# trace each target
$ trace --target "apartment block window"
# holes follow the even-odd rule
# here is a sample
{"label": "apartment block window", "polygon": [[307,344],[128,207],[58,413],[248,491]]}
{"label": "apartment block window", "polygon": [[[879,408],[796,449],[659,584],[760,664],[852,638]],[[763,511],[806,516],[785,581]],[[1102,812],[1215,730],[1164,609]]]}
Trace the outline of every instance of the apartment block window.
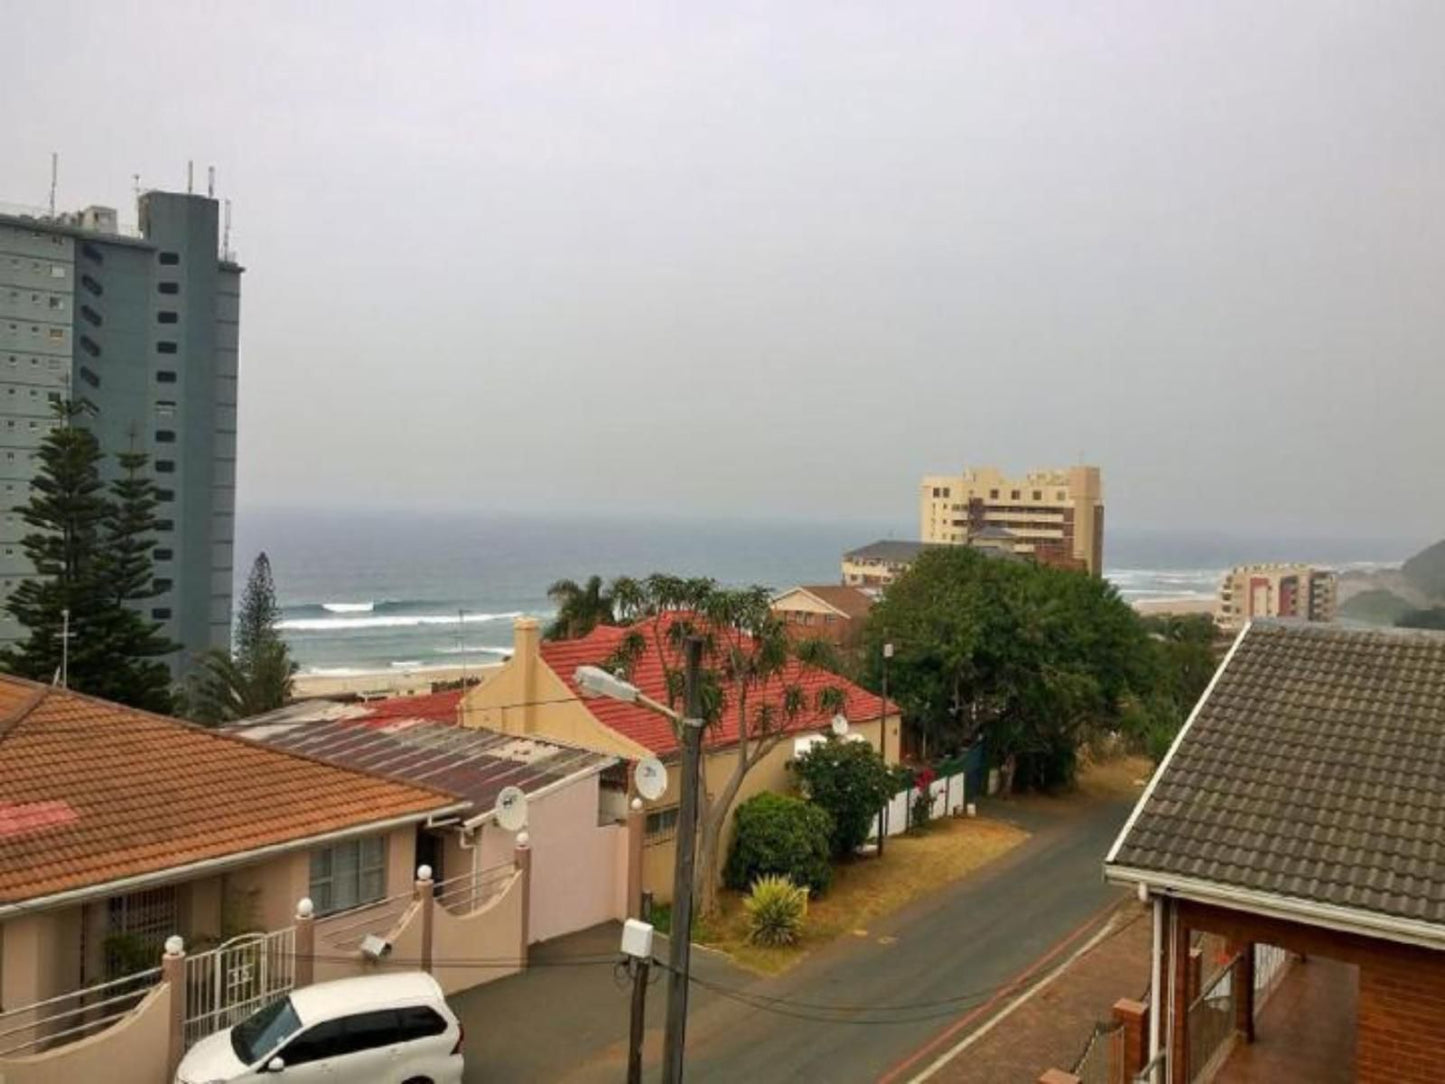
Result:
{"label": "apartment block window", "polygon": [[166,502],[173,501],[175,497],[174,491],[169,489],[158,489],[156,491],[156,496],[159,501]]}
{"label": "apartment block window", "polygon": [[310,884],[309,895],[319,916],[350,909],[380,900],[385,896],[385,837],[373,836],[342,843],[312,852],[310,866]]}
{"label": "apartment block window", "polygon": [[165,621],[171,619],[172,613],[171,608],[162,607],[157,608],[153,608],[151,612],[152,619],[158,621]]}
{"label": "apartment block window", "polygon": [[158,292],[164,295],[175,295],[179,293],[179,284],[175,282],[162,282],[158,284]]}
{"label": "apartment block window", "polygon": [[156,530],[160,532],[170,532],[174,531],[174,521],[167,519],[163,519],[156,522]]}
{"label": "apartment block window", "polygon": [[157,352],[163,354],[173,354],[177,353],[177,344],[173,341],[157,341]]}
{"label": "apartment block window", "polygon": [[159,263],[163,265],[170,266],[178,265],[180,261],[179,254],[174,252],[161,252],[159,255]]}
{"label": "apartment block window", "polygon": [[55,310],[60,310],[64,308],[64,298],[58,295],[53,295],[48,298],[48,308]]}
{"label": "apartment block window", "polygon": [[158,400],[155,405],[157,416],[163,418],[170,418],[174,416],[176,408],[175,401]]}
{"label": "apartment block window", "polygon": [[87,241],[82,246],[82,254],[88,259],[98,264],[103,264],[104,258],[102,251]]}
{"label": "apartment block window", "polygon": [[162,370],[157,372],[157,381],[160,383],[175,383],[177,378],[175,371],[168,371]]}
{"label": "apartment block window", "polygon": [[155,438],[158,443],[174,443],[176,439],[176,435],[174,431],[168,430],[157,430],[155,434]]}
{"label": "apartment block window", "polygon": [[178,316],[176,312],[167,310],[158,312],[157,317],[158,322],[162,324],[176,324],[178,320]]}
{"label": "apartment block window", "polygon": [[99,282],[88,274],[81,275],[81,283],[83,287],[95,296],[99,296],[103,295],[103,288]]}
{"label": "apartment block window", "polygon": [[1043,496],[1041,491],[1037,490],[1032,492],[1032,499],[1035,501],[1041,501]]}
{"label": "apartment block window", "polygon": [[158,561],[165,560],[170,560],[174,558],[173,550],[169,548],[155,548],[152,553],[153,559]]}
{"label": "apartment block window", "polygon": [[101,382],[99,376],[87,367],[82,365],[79,369],[79,375],[83,381],[92,387],[98,388]]}
{"label": "apartment block window", "polygon": [[1062,490],[1056,492],[1056,500],[1063,503],[1066,499],[1066,492]]}
{"label": "apartment block window", "polygon": [[1019,500],[1021,497],[1021,492],[1016,489],[1011,491],[1011,499],[1015,501]]}
{"label": "apartment block window", "polygon": [[95,310],[88,305],[82,305],[80,311],[83,318],[92,325],[97,327],[103,325],[103,317]]}
{"label": "apartment block window", "polygon": [[993,500],[997,500],[999,496],[999,489],[989,489],[989,498]]}
{"label": "apartment block window", "polygon": [[156,460],[155,465],[156,473],[174,473],[175,469],[175,462],[170,460]]}
{"label": "apartment block window", "polygon": [[92,357],[98,357],[102,352],[100,346],[86,335],[82,335],[80,339],[80,344],[83,350]]}

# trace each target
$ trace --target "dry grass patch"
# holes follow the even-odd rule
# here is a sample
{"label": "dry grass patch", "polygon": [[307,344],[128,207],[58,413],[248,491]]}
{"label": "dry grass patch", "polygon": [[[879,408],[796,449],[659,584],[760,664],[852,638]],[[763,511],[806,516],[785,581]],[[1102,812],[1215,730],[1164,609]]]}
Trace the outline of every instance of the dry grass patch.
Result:
{"label": "dry grass patch", "polygon": [[696,940],[728,954],[744,967],[771,975],[788,969],[810,951],[843,935],[866,936],[869,923],[976,870],[1021,843],[1029,834],[1014,825],[982,818],[966,819],[942,818],[917,835],[896,836],[886,842],[883,858],[859,858],[836,865],[832,884],[825,895],[810,902],[803,937],[797,945],[783,948],[765,948],[749,943],[742,893],[724,891],[720,916],[696,929]]}

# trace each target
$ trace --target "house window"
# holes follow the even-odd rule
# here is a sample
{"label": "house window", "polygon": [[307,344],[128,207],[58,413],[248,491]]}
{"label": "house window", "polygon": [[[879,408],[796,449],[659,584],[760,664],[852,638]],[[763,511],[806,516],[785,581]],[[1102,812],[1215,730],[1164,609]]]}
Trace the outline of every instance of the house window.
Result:
{"label": "house window", "polygon": [[674,837],[680,808],[675,806],[669,808],[653,811],[647,815],[645,827],[645,838],[647,843],[658,843],[663,842]]}
{"label": "house window", "polygon": [[159,255],[159,263],[163,265],[172,266],[179,264],[180,260],[179,254],[174,252],[161,252]]}
{"label": "house window", "polygon": [[386,879],[385,875],[386,839],[382,836],[372,836],[345,842],[312,852],[310,870],[310,896],[318,915],[334,913],[384,899]]}
{"label": "house window", "polygon": [[105,903],[105,964],[107,981],[150,968],[162,950],[165,940],[179,928],[178,894],[174,885],[109,898]]}

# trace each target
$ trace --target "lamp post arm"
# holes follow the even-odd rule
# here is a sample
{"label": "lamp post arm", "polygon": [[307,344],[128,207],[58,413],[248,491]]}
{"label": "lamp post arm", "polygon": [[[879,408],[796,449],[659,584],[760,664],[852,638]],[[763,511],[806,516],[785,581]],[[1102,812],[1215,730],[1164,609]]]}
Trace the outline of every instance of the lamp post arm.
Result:
{"label": "lamp post arm", "polygon": [[671,720],[674,724],[681,725],[683,721],[683,715],[659,701],[639,692],[636,699],[638,704],[666,717]]}

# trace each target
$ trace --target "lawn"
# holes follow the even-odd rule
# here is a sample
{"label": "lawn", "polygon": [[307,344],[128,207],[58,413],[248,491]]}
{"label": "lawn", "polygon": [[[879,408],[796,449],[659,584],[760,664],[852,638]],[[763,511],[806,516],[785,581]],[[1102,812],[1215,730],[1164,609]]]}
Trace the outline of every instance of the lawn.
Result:
{"label": "lawn", "polygon": [[798,945],[785,948],[765,948],[748,943],[741,893],[724,891],[721,914],[712,920],[695,924],[695,941],[729,954],[739,965],[767,975],[782,972],[803,958],[807,953],[841,936],[868,937],[868,923],[960,878],[1007,852],[1027,838],[1027,833],[1015,826],[986,818],[959,819],[941,818],[919,833],[892,837],[886,843],[883,858],[857,858],[835,865],[833,881],[826,894],[810,903],[804,936]]}

